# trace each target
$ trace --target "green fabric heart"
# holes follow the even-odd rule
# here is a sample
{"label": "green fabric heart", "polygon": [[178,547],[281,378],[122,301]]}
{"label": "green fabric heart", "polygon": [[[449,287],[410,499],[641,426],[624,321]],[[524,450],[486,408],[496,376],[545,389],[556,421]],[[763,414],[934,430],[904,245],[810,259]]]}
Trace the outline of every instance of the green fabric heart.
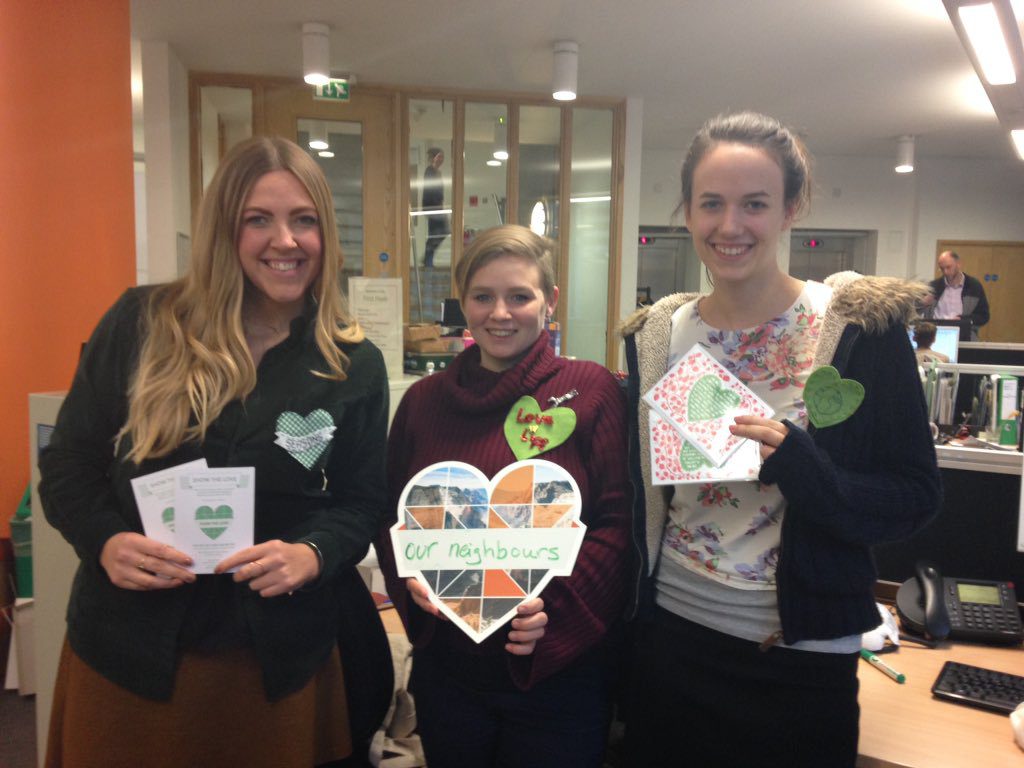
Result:
{"label": "green fabric heart", "polygon": [[557,447],[566,441],[576,427],[576,412],[567,407],[555,407],[543,412],[537,402],[532,396],[523,396],[514,403],[504,422],[504,433],[514,455],[520,460],[531,458]]}
{"label": "green fabric heart", "polygon": [[226,530],[233,518],[233,509],[227,505],[220,505],[215,509],[203,504],[196,510],[195,518],[201,531],[211,539],[215,540]]}
{"label": "green fabric heart", "polygon": [[311,469],[330,444],[335,428],[331,415],[323,409],[316,409],[305,417],[290,411],[281,413],[277,419],[275,444],[281,446],[307,469]]}
{"label": "green fabric heart", "polygon": [[695,472],[699,470],[703,467],[714,467],[699,450],[688,441],[684,441],[679,458],[681,467],[688,472]]}
{"label": "green fabric heart", "polygon": [[169,531],[173,533],[174,531],[174,507],[166,507],[161,514],[162,521]]}
{"label": "green fabric heart", "polygon": [[810,421],[815,427],[822,428],[832,426],[848,419],[860,406],[864,397],[864,386],[853,379],[842,379],[836,369],[831,366],[824,366],[815,370],[808,378],[805,385],[804,397]]}
{"label": "green fabric heart", "polygon": [[739,405],[741,401],[739,394],[725,386],[718,376],[711,374],[707,374],[698,380],[691,389],[687,402],[687,419],[694,422],[710,420],[722,417],[731,409]]}

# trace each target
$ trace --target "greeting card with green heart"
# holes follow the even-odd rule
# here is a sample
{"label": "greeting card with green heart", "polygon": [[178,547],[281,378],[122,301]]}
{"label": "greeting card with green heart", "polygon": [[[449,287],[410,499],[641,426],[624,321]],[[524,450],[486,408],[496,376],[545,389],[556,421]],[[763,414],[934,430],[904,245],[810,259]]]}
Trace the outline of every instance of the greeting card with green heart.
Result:
{"label": "greeting card with green heart", "polygon": [[177,476],[173,521],[176,548],[194,558],[194,573],[212,573],[216,565],[229,555],[253,545],[255,468],[251,467],[231,467],[214,469],[197,469],[181,471]]}
{"label": "greeting card with green heart", "polygon": [[581,495],[575,479],[560,466],[539,458],[506,465],[490,480],[477,468],[461,462],[444,462],[428,466],[415,475],[405,487],[398,503],[398,521],[390,530],[398,575],[415,578],[427,588],[431,600],[458,628],[479,643],[514,618],[518,604],[539,594],[554,576],[570,576],[587,527],[580,521]]}
{"label": "greeting card with green heart", "polygon": [[716,467],[673,427],[652,408],[649,413],[650,430],[651,481],[653,485],[675,485],[680,484],[753,480],[757,478],[761,464],[759,444],[746,439],[720,467]]}
{"label": "greeting card with green heart", "polygon": [[[664,418],[691,445],[714,467],[722,467],[744,441],[730,434],[729,427],[738,415],[772,416],[772,409],[732,373],[716,360],[699,344],[695,344],[644,396],[644,400]],[[696,469],[693,458],[688,457],[689,464]]]}
{"label": "greeting card with green heart", "polygon": [[150,538],[177,548],[174,507],[177,488],[177,478],[183,472],[195,469],[204,469],[208,466],[205,458],[192,461],[131,479],[132,489],[145,535]]}

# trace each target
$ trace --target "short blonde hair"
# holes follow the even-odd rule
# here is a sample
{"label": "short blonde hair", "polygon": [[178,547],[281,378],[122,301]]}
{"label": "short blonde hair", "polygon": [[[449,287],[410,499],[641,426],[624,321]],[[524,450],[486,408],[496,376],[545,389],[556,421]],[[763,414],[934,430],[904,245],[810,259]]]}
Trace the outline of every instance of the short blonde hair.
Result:
{"label": "short blonde hair", "polygon": [[537,234],[525,226],[508,224],[481,231],[472,241],[455,268],[455,281],[460,301],[464,302],[473,276],[481,267],[502,256],[509,255],[522,258],[538,267],[541,279],[541,289],[548,303],[555,301],[554,259],[557,245],[551,240]]}

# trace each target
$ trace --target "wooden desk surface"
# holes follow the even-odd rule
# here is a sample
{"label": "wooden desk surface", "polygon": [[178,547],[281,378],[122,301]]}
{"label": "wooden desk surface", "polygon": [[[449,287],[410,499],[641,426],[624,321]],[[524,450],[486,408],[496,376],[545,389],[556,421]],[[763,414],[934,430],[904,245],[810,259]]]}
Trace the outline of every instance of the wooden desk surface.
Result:
{"label": "wooden desk surface", "polygon": [[1024,650],[1019,646],[1010,648],[946,642],[935,650],[904,642],[897,652],[883,654],[881,659],[908,678],[905,684],[898,684],[863,660],[859,662],[860,702],[861,712],[858,768],[1000,768],[1006,767],[1024,768],[1024,752],[1015,743],[1007,716],[933,698],[930,690],[944,662],[950,660],[1024,676]]}

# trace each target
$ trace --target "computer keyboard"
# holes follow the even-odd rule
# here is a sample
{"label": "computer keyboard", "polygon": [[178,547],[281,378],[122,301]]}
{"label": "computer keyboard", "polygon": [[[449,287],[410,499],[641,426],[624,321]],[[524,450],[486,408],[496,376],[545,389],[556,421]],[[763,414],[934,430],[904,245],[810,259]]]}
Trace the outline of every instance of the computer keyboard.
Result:
{"label": "computer keyboard", "polygon": [[934,696],[963,704],[1008,714],[1024,701],[1024,676],[987,669],[951,661],[946,661],[931,690]]}

